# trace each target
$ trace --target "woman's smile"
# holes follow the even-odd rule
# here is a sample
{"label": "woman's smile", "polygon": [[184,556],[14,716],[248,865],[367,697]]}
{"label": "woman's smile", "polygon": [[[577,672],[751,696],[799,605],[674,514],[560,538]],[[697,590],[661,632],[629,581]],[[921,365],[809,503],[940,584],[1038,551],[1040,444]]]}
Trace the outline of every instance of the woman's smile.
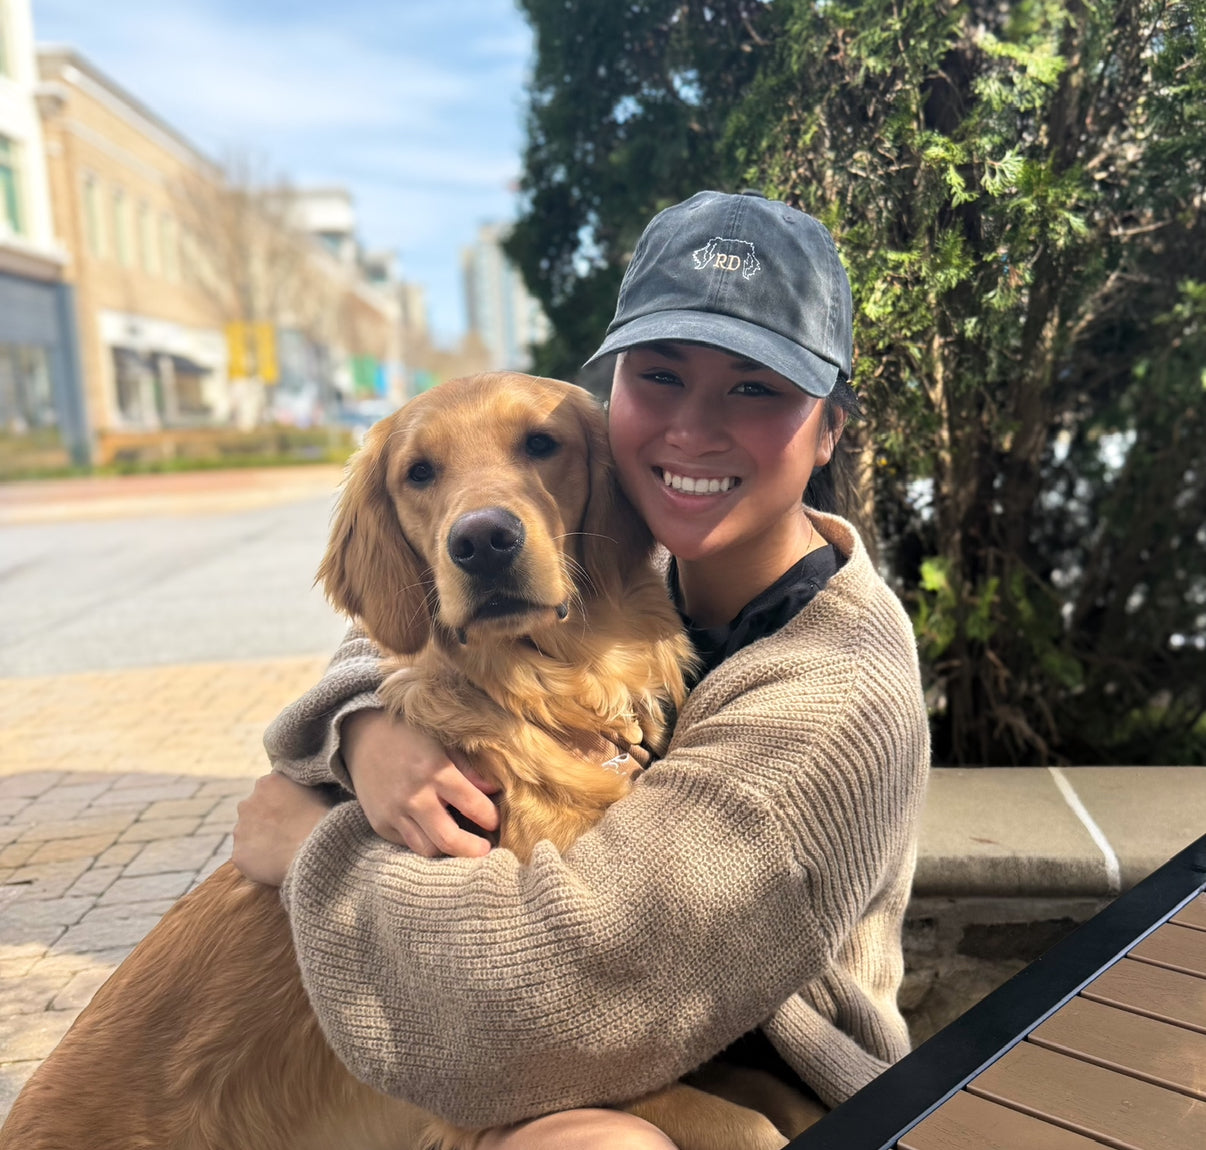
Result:
{"label": "woman's smile", "polygon": [[722,477],[714,476],[694,476],[676,471],[664,466],[655,466],[652,470],[661,480],[664,486],[676,492],[696,497],[727,493],[741,483],[740,477],[728,475]]}

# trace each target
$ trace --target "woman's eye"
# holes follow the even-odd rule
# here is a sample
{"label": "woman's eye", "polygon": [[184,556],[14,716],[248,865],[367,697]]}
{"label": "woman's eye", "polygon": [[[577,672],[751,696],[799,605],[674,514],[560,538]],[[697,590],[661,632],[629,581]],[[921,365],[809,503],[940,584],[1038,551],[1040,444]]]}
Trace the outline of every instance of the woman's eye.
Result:
{"label": "woman's eye", "polygon": [[645,373],[643,377],[655,383],[671,385],[677,385],[681,383],[679,377],[672,371],[660,369],[655,369]]}
{"label": "woman's eye", "polygon": [[426,461],[419,461],[412,465],[407,472],[408,481],[417,486],[424,486],[430,483],[435,477],[435,468]]}
{"label": "woman's eye", "polygon": [[779,394],[776,390],[762,383],[754,381],[749,381],[741,384],[734,388],[734,392],[738,394],[753,396],[773,396]]}
{"label": "woman's eye", "polygon": [[534,458],[543,459],[553,454],[559,447],[558,442],[549,435],[544,433],[533,433],[526,438],[525,449],[528,455]]}

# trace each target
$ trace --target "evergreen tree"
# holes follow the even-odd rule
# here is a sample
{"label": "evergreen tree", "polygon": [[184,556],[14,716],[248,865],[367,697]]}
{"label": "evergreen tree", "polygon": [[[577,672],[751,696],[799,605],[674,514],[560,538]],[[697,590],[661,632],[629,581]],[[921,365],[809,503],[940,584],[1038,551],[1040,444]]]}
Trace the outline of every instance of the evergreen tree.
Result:
{"label": "evergreen tree", "polygon": [[[524,274],[546,297],[559,336],[548,365],[564,371],[590,351],[610,313],[627,250],[653,209],[705,186],[756,185],[819,216],[834,233],[852,278],[856,309],[856,382],[867,411],[863,524],[874,520],[889,565],[915,616],[934,719],[936,762],[1206,762],[1206,68],[1206,0],[963,0],[774,0],[732,11],[714,28],[693,5],[637,3],[620,7],[574,0],[553,5],[525,3],[539,36],[528,173],[529,210],[521,226]],[[627,77],[588,111],[578,98],[603,59]],[[658,96],[633,119],[621,114],[649,83]],[[675,30],[692,13],[712,44]],[[553,223],[544,257],[530,258],[546,218]],[[590,28],[586,57],[570,43],[578,28]],[[673,75],[690,74],[689,102],[675,89]]]}
{"label": "evergreen tree", "polygon": [[744,91],[766,44],[757,27],[769,14],[761,0],[648,0],[615,4],[594,0],[518,0],[535,33],[535,65],[528,96],[527,139],[521,188],[524,208],[505,248],[551,320],[554,336],[535,353],[535,371],[571,378],[599,342],[612,315],[622,273],[644,224],[657,211],[705,187],[722,185],[735,171],[724,172],[717,151],[730,109]]}
{"label": "evergreen tree", "polygon": [[937,754],[950,761],[1200,761],[1204,744],[1206,544],[1202,433],[1206,407],[1204,168],[1206,161],[1206,6],[1199,2],[833,3],[780,0],[785,32],[729,130],[734,147],[766,126],[744,159],[783,195],[823,218],[834,230],[853,277],[858,318],[858,379],[874,419],[877,512],[899,577],[912,589],[917,628],[932,681]]}

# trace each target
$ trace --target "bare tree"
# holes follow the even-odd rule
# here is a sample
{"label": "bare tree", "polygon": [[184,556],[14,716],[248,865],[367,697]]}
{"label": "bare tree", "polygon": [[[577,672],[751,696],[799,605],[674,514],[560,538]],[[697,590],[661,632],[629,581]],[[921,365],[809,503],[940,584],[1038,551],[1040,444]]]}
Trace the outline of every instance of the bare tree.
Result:
{"label": "bare tree", "polygon": [[210,300],[217,322],[267,323],[305,328],[321,324],[329,292],[315,268],[314,243],[295,223],[295,192],[284,178],[264,179],[263,166],[245,155],[232,155],[223,163],[207,169],[194,169],[176,182],[173,193],[182,225],[196,239],[197,251],[194,272],[198,286]]}

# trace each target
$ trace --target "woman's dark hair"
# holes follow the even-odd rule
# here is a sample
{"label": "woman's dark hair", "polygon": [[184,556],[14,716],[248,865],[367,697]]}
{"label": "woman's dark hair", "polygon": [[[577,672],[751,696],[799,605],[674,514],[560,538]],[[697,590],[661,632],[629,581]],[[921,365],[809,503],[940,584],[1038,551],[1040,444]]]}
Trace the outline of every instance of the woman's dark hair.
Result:
{"label": "woman's dark hair", "polygon": [[[803,496],[804,504],[815,510],[832,514],[841,514],[843,510],[838,492],[845,490],[844,455],[835,447],[829,463],[814,470]],[[825,431],[837,435],[847,420],[859,417],[862,411],[857,395],[845,374],[839,371],[834,388],[824,402]]]}

